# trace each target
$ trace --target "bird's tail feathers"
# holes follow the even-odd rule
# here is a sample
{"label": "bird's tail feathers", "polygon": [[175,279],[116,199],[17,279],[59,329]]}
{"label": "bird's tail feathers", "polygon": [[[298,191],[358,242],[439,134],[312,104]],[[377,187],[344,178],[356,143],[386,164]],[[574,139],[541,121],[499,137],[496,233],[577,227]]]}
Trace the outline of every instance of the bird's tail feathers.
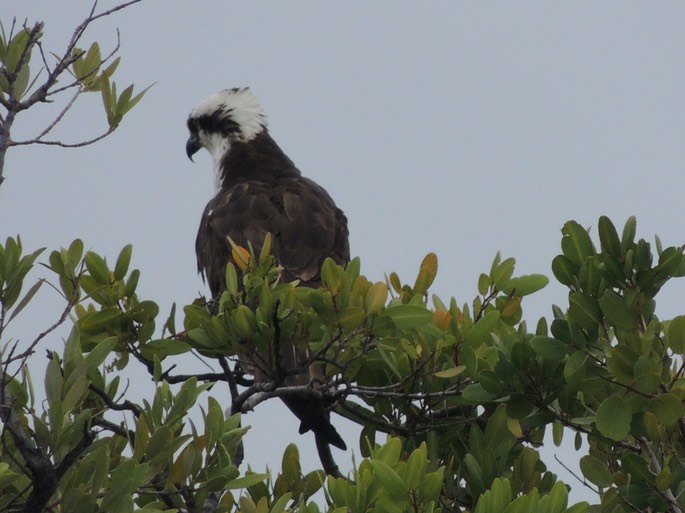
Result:
{"label": "bird's tail feathers", "polygon": [[334,446],[342,450],[346,450],[347,446],[342,438],[330,421],[329,414],[324,408],[322,401],[314,398],[289,397],[282,400],[290,410],[297,416],[300,421],[299,433],[302,434],[311,430],[314,433],[318,443],[323,442]]}

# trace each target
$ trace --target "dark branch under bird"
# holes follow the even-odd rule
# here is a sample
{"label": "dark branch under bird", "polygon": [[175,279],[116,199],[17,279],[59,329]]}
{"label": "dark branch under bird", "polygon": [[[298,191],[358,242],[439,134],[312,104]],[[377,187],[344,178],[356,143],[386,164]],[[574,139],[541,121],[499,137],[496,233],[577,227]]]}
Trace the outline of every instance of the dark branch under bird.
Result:
{"label": "dark branch under bird", "polygon": [[[213,298],[217,299],[225,289],[225,268],[231,257],[229,238],[244,248],[251,244],[258,255],[266,235],[271,234],[273,255],[282,270],[281,279],[285,281],[299,280],[302,286],[318,287],[321,283],[320,270],[325,259],[329,257],[342,266],[350,259],[347,219],[326,191],[314,181],[305,177],[271,137],[261,105],[248,88],[235,88],[222,91],[206,99],[191,112],[187,124],[190,134],[185,149],[190,158],[203,147],[213,156],[215,194],[204,209],[196,241],[198,270],[207,281]],[[345,443],[331,423],[329,412],[323,401],[308,397],[283,397],[286,406],[301,420],[300,432],[313,431],[324,468],[329,474],[339,473],[330,455],[329,444],[345,450]],[[293,344],[283,340],[281,347],[282,368],[294,368],[302,355],[296,354]],[[285,385],[306,385],[316,373],[316,368],[308,372],[287,377]],[[257,364],[252,371],[256,381],[273,380],[273,369],[260,368]]]}

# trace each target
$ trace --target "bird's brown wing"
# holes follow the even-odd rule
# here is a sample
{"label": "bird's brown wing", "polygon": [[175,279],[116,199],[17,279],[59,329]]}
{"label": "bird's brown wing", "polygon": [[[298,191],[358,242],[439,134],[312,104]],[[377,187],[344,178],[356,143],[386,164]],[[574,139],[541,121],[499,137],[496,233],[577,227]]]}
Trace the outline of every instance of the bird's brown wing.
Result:
{"label": "bird's brown wing", "polygon": [[343,265],[349,261],[348,229],[345,216],[336,206],[325,190],[312,181],[301,177],[280,179],[272,182],[246,181],[221,190],[208,204],[203,215],[196,242],[196,248],[199,270],[206,278],[213,296],[217,297],[225,287],[225,266],[230,257],[231,249],[228,240],[229,236],[236,244],[246,247],[248,240],[259,254],[266,233],[271,233],[273,255],[283,269],[282,279],[286,281],[297,279],[310,286],[318,286],[320,278],[319,273],[324,260],[328,257]]}

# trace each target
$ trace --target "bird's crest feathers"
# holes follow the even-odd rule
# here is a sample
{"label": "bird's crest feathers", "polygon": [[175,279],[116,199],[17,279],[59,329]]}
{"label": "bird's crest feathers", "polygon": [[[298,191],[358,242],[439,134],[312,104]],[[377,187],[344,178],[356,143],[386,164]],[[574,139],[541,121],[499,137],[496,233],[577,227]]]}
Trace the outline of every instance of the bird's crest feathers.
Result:
{"label": "bird's crest feathers", "polygon": [[188,124],[197,123],[198,128],[208,133],[217,132],[236,140],[249,141],[264,130],[267,126],[266,117],[258,100],[248,87],[243,87],[224,90],[210,96],[204,100],[191,111]]}

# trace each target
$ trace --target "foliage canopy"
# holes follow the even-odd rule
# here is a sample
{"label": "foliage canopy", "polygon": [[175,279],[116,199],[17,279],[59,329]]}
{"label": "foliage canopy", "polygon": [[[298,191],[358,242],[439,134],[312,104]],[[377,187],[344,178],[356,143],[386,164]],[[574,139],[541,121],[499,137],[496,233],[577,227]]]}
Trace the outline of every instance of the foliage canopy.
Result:
{"label": "foliage canopy", "polygon": [[[84,252],[81,240],[50,254],[47,264],[66,303],[61,320],[76,319],[62,351],[48,353],[44,398],[32,388],[29,372],[37,348],[51,330],[40,334],[24,348],[14,341],[4,341],[2,356],[0,480],[0,508],[21,511],[43,494],[41,506],[54,511],[213,511],[319,511],[323,506],[311,496],[323,487],[326,511],[372,511],[680,511],[685,480],[682,352],[685,339],[685,315],[666,322],[656,318],[655,296],[669,279],[685,274],[682,248],[657,246],[655,256],[646,240],[636,240],[636,219],[629,218],[620,236],[610,219],[600,217],[598,247],[584,227],[570,220],[562,229],[561,252],[552,262],[553,275],[570,290],[568,308],[555,307],[553,320],[541,319],[532,332],[522,320],[522,298],[547,285],[544,275],[514,276],[515,260],[497,255],[488,271],[478,278],[479,295],[469,304],[445,303],[428,292],[437,271],[436,255],[427,254],[411,286],[392,273],[385,282],[372,282],[361,273],[358,258],[344,269],[329,261],[322,266],[323,288],[311,289],[281,282],[267,243],[261,255],[241,249],[227,268],[227,288],[214,315],[201,299],[183,308],[183,328],[175,327],[175,310],[161,323],[157,304],[136,295],[139,271],[129,269],[132,249],[127,245],[112,264],[94,252]],[[235,463],[243,433],[239,417],[269,398],[304,393],[326,397],[334,411],[364,426],[358,448],[364,460],[352,470],[351,480],[326,478],[320,470],[303,476],[296,446],[287,448],[280,473],[274,477],[240,470]],[[253,344],[264,361],[275,361],[280,341],[287,338],[309,347],[310,360],[326,367],[325,379],[305,387],[286,387],[277,379],[270,383],[253,383],[234,358],[244,344]],[[0,249],[0,331],[13,321],[46,282],[39,280],[23,291],[40,251],[25,253],[19,240],[10,238]],[[574,435],[585,485],[596,489],[601,506],[568,505],[567,488],[547,468],[537,451],[548,429],[557,445],[569,430]],[[121,371],[141,364],[155,383],[155,396],[136,404],[121,387]],[[215,364],[213,373],[183,374],[183,355],[192,352]],[[228,387],[232,404],[221,404],[213,397]],[[55,483],[49,495],[40,483]],[[296,369],[280,369],[282,378]],[[188,413],[197,404],[200,414]]]}

